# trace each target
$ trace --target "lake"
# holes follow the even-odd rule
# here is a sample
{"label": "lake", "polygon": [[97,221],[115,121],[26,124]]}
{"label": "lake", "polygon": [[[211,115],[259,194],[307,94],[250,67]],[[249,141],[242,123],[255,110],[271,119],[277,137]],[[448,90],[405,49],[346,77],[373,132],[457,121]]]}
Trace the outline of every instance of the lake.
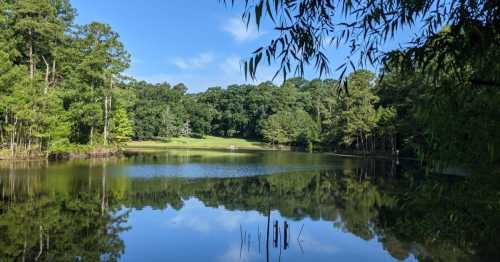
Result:
{"label": "lake", "polygon": [[419,168],[417,163],[341,157],[331,155],[287,152],[267,152],[178,150],[154,151],[144,150],[140,152],[129,152],[124,157],[56,162],[41,161],[0,163],[0,261],[277,261],[496,261],[499,257],[500,187],[497,176],[475,176],[471,178],[428,174]]}

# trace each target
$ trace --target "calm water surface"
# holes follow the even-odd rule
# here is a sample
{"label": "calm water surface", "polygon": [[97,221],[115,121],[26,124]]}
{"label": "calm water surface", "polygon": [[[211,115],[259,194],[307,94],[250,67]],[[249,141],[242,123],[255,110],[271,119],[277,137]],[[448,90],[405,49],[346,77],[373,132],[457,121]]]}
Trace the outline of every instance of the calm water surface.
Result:
{"label": "calm water surface", "polygon": [[281,152],[241,152],[170,150],[171,151],[131,153],[121,158],[59,162],[4,162],[0,164],[0,261],[255,261],[497,261],[499,252],[500,196],[496,179],[487,180],[428,175],[409,164],[390,161],[341,158],[329,155]]}

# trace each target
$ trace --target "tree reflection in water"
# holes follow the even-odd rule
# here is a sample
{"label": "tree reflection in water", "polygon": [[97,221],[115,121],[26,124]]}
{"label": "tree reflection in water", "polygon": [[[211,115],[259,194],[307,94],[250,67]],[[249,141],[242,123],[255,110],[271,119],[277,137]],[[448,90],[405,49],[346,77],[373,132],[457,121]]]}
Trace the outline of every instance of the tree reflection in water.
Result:
{"label": "tree reflection in water", "polygon": [[[64,260],[95,261],[100,260],[117,261],[124,252],[124,244],[119,235],[130,228],[125,227],[130,208],[141,209],[147,206],[162,210],[169,206],[177,210],[183,209],[184,200],[194,197],[201,201],[208,207],[224,206],[226,210],[254,210],[267,217],[267,225],[261,225],[263,229],[267,229],[265,237],[259,226],[256,233],[242,228],[240,253],[251,248],[252,243],[258,242],[258,250],[261,255],[261,243],[266,245],[266,256],[269,261],[269,247],[279,248],[279,252],[286,252],[289,246],[296,244],[302,249],[300,235],[302,230],[295,232],[296,243],[292,238],[287,219],[297,221],[304,219],[331,221],[333,226],[367,240],[377,239],[394,258],[402,260],[412,255],[421,260],[449,261],[480,260],[497,260],[500,256],[496,240],[500,230],[499,173],[483,176],[479,174],[469,178],[460,178],[418,175],[420,171],[413,169],[395,171],[391,163],[369,163],[364,166],[349,169],[247,177],[217,178],[189,178],[159,177],[145,178],[125,176],[118,170],[109,167],[110,161],[95,160],[82,164],[68,164],[49,169],[45,163],[32,162],[21,164],[11,163],[0,171],[1,202],[0,209],[0,259],[8,261],[45,261]],[[271,219],[271,210],[277,211],[285,220],[279,221]],[[115,167],[122,159],[112,163]]]}

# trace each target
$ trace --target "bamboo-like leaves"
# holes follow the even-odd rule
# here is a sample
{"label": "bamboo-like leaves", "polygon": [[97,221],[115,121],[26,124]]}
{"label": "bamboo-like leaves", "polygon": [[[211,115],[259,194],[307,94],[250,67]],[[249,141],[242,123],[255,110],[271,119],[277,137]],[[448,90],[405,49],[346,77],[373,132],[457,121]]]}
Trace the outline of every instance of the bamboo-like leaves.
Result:
{"label": "bamboo-like leaves", "polygon": [[[483,40],[479,42],[491,44],[491,48],[498,48],[499,39],[492,36],[498,34],[495,30],[489,31],[495,23],[500,11],[499,3],[488,1],[461,1],[425,0],[421,1],[401,0],[370,0],[366,1],[354,0],[239,0],[245,3],[244,17],[249,21],[254,17],[257,27],[261,27],[265,15],[274,23],[274,28],[278,34],[269,44],[255,51],[251,58],[247,60],[246,75],[255,79],[257,69],[265,52],[268,65],[275,61],[279,64],[277,74],[287,75],[292,71],[299,75],[303,75],[305,66],[312,64],[321,76],[329,72],[329,62],[324,52],[326,46],[333,45],[339,47],[343,44],[350,46],[349,63],[340,65],[336,70],[344,72],[348,64],[351,70],[357,69],[350,57],[359,57],[358,65],[364,66],[368,63],[377,67],[390,52],[382,52],[385,43],[395,37],[398,32],[404,28],[413,28],[418,24],[423,31],[415,36],[401,58],[406,65],[414,64],[426,65],[429,57],[441,57],[435,55],[437,51],[446,51],[447,54],[455,56],[454,61],[474,59],[481,57],[469,50],[476,50],[479,54],[484,52],[485,48],[465,49],[463,34],[476,31],[474,37],[482,39],[491,39],[487,42]],[[433,39],[445,24],[453,28],[451,41],[439,43],[440,49],[427,48],[424,40]],[[442,58],[436,62],[445,64],[446,59]],[[223,2],[234,4],[234,0],[223,0]],[[328,43],[323,39],[329,39]]]}
{"label": "bamboo-like leaves", "polygon": [[257,27],[258,28],[260,28],[261,19],[262,17],[262,13],[264,2],[264,0],[261,0],[255,7],[255,19]]}

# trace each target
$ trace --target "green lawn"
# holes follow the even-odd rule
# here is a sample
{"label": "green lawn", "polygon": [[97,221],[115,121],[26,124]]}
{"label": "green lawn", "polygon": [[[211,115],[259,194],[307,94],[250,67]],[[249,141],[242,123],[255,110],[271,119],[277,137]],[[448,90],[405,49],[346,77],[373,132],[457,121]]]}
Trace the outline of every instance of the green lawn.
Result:
{"label": "green lawn", "polygon": [[126,148],[134,149],[135,148],[181,148],[204,149],[229,149],[233,148],[236,149],[259,150],[269,150],[273,148],[262,142],[249,140],[245,139],[235,138],[226,138],[210,136],[207,136],[203,138],[196,138],[184,137],[172,138],[170,142],[154,141],[134,141],[127,143]]}

